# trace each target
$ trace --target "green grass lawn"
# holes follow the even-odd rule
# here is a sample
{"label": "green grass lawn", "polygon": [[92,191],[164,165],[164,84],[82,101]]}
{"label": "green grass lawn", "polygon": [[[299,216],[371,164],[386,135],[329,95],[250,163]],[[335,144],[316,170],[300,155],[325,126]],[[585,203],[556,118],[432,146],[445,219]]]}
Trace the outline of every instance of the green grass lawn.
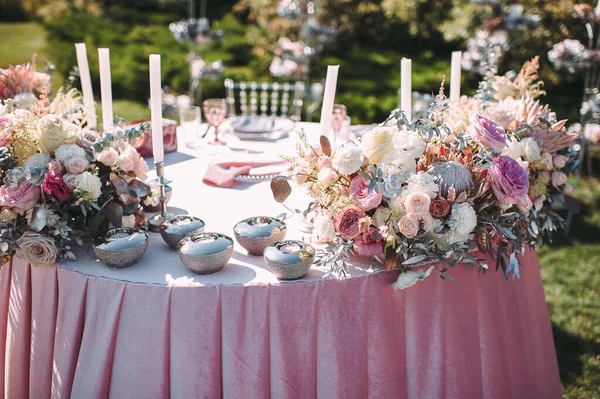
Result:
{"label": "green grass lawn", "polygon": [[[581,214],[574,219],[570,237],[542,249],[539,254],[546,294],[552,322],[565,398],[600,398],[600,273],[598,269],[600,265],[600,179],[583,179],[575,194],[583,204]],[[0,40],[0,67],[29,61],[33,53],[37,53],[39,63],[44,61],[45,34],[43,29],[35,23],[4,24],[0,24],[0,37],[9,39]],[[429,85],[436,89],[441,75],[447,72],[447,64],[428,61],[427,53],[415,62],[417,66],[422,64],[423,68],[414,68],[414,84]],[[127,100],[115,100],[114,105],[114,115],[131,121],[149,118],[150,114],[147,105]],[[376,79],[353,79],[351,75],[356,72],[353,68],[369,68],[371,64],[359,63],[348,68],[348,72],[341,84],[346,86],[349,93],[360,89],[362,85],[380,84],[384,87],[397,87],[396,82],[385,82],[383,76]],[[385,57],[370,61],[376,66],[396,67],[396,63]],[[367,107],[372,103],[380,102],[375,98],[369,99],[361,98]],[[395,106],[395,93],[389,97],[390,109]],[[56,76],[56,82],[63,82],[63,77]],[[100,103],[97,107],[100,116]]]}

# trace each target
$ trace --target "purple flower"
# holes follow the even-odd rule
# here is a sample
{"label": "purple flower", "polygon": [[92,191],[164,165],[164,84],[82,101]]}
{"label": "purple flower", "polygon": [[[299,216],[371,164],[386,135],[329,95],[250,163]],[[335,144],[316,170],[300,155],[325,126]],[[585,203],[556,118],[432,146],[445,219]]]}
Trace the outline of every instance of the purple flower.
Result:
{"label": "purple flower", "polygon": [[470,119],[470,125],[467,130],[472,136],[476,140],[484,147],[489,148],[498,153],[502,151],[506,145],[506,134],[504,129],[492,120],[484,116],[475,113]]}
{"label": "purple flower", "polygon": [[515,204],[519,205],[527,202],[527,193],[529,188],[529,184],[527,172],[519,163],[508,156],[501,155],[494,159],[494,164],[488,170],[488,177],[496,197],[500,205],[511,205]]}

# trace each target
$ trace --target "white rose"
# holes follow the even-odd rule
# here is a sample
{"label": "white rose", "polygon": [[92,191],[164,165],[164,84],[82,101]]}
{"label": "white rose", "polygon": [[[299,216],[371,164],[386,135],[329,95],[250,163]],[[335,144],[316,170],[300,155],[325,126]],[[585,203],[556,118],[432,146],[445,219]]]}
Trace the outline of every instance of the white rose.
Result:
{"label": "white rose", "polygon": [[47,169],[48,165],[51,160],[51,159],[47,154],[41,153],[39,154],[35,154],[33,155],[25,161],[25,166],[34,168]]}
{"label": "white rose", "polygon": [[369,162],[375,164],[380,162],[387,153],[393,149],[393,138],[397,131],[396,127],[377,126],[362,136],[362,146],[363,154],[368,158]]}
{"label": "white rose", "polygon": [[118,152],[113,148],[109,148],[99,153],[95,153],[95,156],[96,160],[106,166],[110,167],[116,164],[118,160],[119,156]]}
{"label": "white rose", "polygon": [[400,131],[393,137],[394,149],[402,158],[407,159],[414,160],[422,156],[425,149],[425,143],[421,135],[413,131],[405,130]]}
{"label": "white rose", "polygon": [[66,122],[56,115],[48,114],[41,118],[38,122],[38,138],[40,147],[43,152],[50,155],[54,155],[55,150],[62,145],[75,143],[77,139],[77,135],[79,128],[75,125]]}
{"label": "white rose", "polygon": [[316,216],[314,220],[314,224],[315,232],[320,241],[326,242],[335,239],[335,230],[334,226],[333,221],[329,215],[320,213]]}
{"label": "white rose", "polygon": [[523,152],[523,143],[515,140],[510,140],[509,145],[504,148],[503,153],[505,155],[507,155],[513,159],[517,159],[521,157]]}
{"label": "white rose", "polygon": [[360,149],[352,142],[348,142],[342,146],[337,149],[332,160],[332,165],[335,169],[341,173],[346,175],[350,175],[358,171],[362,163],[362,153]]}
{"label": "white rose", "polygon": [[81,192],[81,198],[86,201],[93,201],[97,199],[101,194],[101,187],[102,187],[100,179],[96,176],[89,172],[85,172],[80,175],[78,179],[76,188]]}
{"label": "white rose", "polygon": [[534,162],[540,159],[541,155],[540,149],[536,141],[530,137],[526,137],[521,142],[523,146],[523,155],[525,159],[529,162]]}

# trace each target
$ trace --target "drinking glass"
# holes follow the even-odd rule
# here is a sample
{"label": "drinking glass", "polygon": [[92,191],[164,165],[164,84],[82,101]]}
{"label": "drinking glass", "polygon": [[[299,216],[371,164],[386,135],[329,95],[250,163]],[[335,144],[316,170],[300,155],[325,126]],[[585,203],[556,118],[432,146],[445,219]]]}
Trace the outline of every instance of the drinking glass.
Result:
{"label": "drinking glass", "polygon": [[333,134],[336,141],[341,141],[344,139],[341,134],[342,128],[343,128],[347,118],[347,109],[345,105],[341,104],[334,104],[332,112],[332,119],[331,119]]}
{"label": "drinking glass", "polygon": [[219,98],[215,98],[211,99],[208,99],[203,102],[203,110],[206,121],[214,128],[214,144],[225,144],[221,139],[219,133],[219,127],[226,118],[227,114],[227,104],[225,99]]}
{"label": "drinking glass", "polygon": [[186,147],[192,149],[196,149],[200,147],[200,132],[201,116],[200,107],[196,106],[188,106],[180,108],[180,123],[181,125]]}

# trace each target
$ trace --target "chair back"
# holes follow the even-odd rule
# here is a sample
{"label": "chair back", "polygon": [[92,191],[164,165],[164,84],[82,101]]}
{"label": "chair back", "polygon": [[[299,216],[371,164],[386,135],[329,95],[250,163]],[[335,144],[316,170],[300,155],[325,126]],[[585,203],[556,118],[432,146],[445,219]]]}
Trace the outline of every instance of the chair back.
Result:
{"label": "chair back", "polygon": [[[228,117],[239,115],[244,116],[265,115],[289,118],[294,121],[300,121],[305,91],[305,82],[285,83],[247,82],[235,82],[230,79],[225,79],[226,99],[228,106]],[[239,103],[235,100],[239,98]]]}

